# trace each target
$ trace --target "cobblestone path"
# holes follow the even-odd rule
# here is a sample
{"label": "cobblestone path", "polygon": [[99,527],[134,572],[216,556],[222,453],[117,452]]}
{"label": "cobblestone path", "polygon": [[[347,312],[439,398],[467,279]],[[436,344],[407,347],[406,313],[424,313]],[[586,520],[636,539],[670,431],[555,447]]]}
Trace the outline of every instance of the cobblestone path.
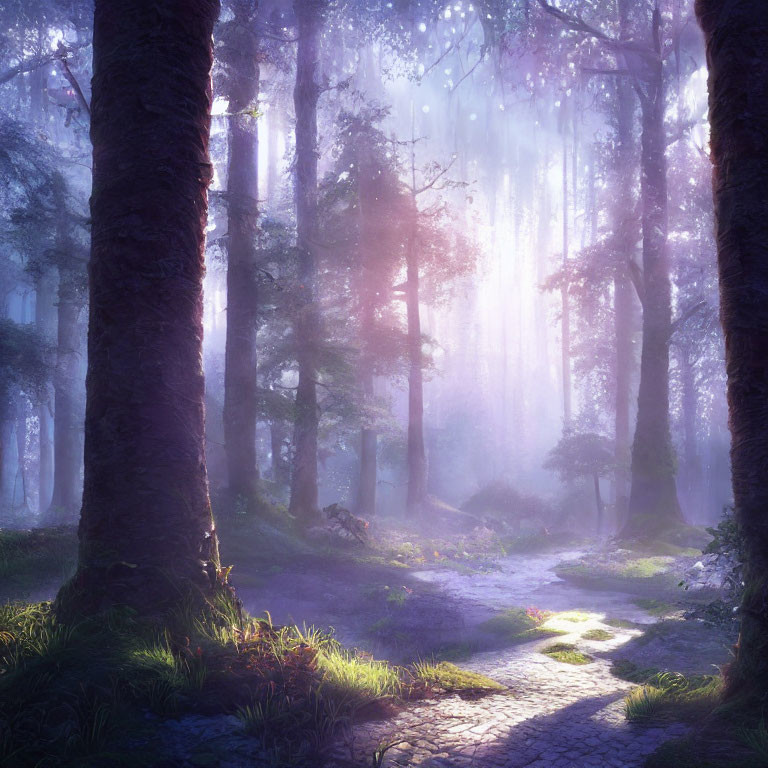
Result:
{"label": "cobblestone path", "polygon": [[[628,768],[642,765],[645,758],[666,740],[684,734],[687,726],[679,724],[645,726],[626,722],[623,710],[623,698],[635,686],[610,674],[610,657],[639,632],[633,629],[617,629],[602,622],[605,613],[590,613],[588,619],[574,622],[559,618],[547,625],[569,633],[509,648],[477,654],[459,666],[486,675],[508,687],[509,691],[476,700],[464,700],[457,695],[416,703],[389,720],[367,723],[356,727],[335,756],[360,766],[370,766],[373,751],[382,744],[399,742],[385,754],[384,767],[457,768]],[[554,642],[570,642],[594,658],[590,664],[571,665],[542,654],[541,649]],[[615,636],[606,642],[582,638],[585,631],[598,628],[608,630]],[[590,595],[595,610],[600,610],[601,596],[597,592]],[[606,596],[612,609],[616,606],[615,596]]]}

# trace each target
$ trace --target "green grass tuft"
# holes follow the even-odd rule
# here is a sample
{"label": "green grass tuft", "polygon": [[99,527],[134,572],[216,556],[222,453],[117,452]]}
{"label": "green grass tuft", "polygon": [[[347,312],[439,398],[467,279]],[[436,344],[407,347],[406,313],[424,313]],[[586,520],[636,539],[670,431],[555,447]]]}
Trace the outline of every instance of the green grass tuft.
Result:
{"label": "green grass tuft", "polygon": [[483,675],[462,669],[448,662],[421,662],[414,664],[413,669],[414,678],[425,682],[429,685],[451,692],[478,693],[476,694],[498,692],[506,690],[503,685]]}
{"label": "green grass tuft", "polygon": [[582,635],[583,639],[595,641],[607,641],[612,639],[616,636],[614,634],[606,630],[597,628],[586,631]]}
{"label": "green grass tuft", "polygon": [[566,643],[555,643],[541,650],[542,653],[560,662],[575,665],[582,665],[590,663],[593,661],[592,657],[578,650],[574,644]]}

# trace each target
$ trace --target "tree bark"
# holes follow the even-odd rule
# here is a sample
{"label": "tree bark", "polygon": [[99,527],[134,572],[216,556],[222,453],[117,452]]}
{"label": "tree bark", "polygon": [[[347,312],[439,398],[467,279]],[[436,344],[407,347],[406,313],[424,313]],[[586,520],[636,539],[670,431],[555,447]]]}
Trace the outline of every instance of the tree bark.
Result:
{"label": "tree bark", "polygon": [[294,452],[289,512],[303,525],[311,524],[319,516],[317,459],[318,425],[319,418],[317,396],[318,352],[320,329],[320,317],[316,294],[317,264],[316,238],[318,226],[317,215],[317,108],[320,92],[318,80],[319,40],[326,0],[296,0],[294,6],[298,30],[297,65],[294,98],[296,118],[295,141],[296,145],[295,178],[298,265],[297,314],[295,325],[295,339],[299,376],[295,402]]}
{"label": "tree bark", "polygon": [[207,195],[211,171],[208,149],[211,100],[212,30],[219,9],[217,0],[95,0],[94,65],[91,134],[93,145],[92,235],[90,269],[90,306],[85,444],[85,478],[77,575],[59,594],[58,607],[65,612],[95,612],[116,604],[132,605],[141,615],[154,615],[188,598],[201,604],[216,589],[219,566],[217,542],[209,503],[204,446],[204,383],[202,367],[202,286]]}
{"label": "tree bark", "polygon": [[657,10],[654,14],[654,35],[657,58],[646,65],[652,70],[647,79],[645,92],[642,96],[641,181],[643,256],[643,333],[637,420],[633,444],[631,468],[632,478],[628,518],[622,530],[623,537],[651,537],[683,521],[675,484],[676,462],[670,434],[669,405],[669,342],[671,331],[671,300],[670,273],[667,246],[668,218],[666,144],[664,124],[665,93],[660,45],[660,18]]}
{"label": "tree bark", "polygon": [[728,672],[728,692],[750,694],[762,700],[768,687],[768,483],[764,472],[768,462],[768,302],[768,171],[768,20],[762,0],[733,0],[726,5],[716,0],[696,0],[696,11],[705,35],[709,73],[711,142],[722,321],[725,336],[728,397],[732,438],[731,458],[735,509],[746,549],[745,588],[741,609],[741,631],[735,660]]}
{"label": "tree bark", "polygon": [[257,118],[247,112],[256,108],[259,92],[258,44],[254,31],[255,3],[237,2],[235,6],[234,29],[229,47],[229,156],[227,194],[228,218],[227,315],[223,419],[229,490],[232,497],[243,497],[250,504],[255,503],[259,484],[259,474],[256,452],[256,429],[258,417],[257,338],[259,323],[258,298],[258,145]]}

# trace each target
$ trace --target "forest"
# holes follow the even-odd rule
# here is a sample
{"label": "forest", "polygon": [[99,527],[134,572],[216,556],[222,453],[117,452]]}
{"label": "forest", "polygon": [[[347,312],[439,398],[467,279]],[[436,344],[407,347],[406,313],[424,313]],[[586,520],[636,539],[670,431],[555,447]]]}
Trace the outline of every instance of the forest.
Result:
{"label": "forest", "polygon": [[22,768],[768,768],[768,13],[757,0],[0,0],[0,767]]}

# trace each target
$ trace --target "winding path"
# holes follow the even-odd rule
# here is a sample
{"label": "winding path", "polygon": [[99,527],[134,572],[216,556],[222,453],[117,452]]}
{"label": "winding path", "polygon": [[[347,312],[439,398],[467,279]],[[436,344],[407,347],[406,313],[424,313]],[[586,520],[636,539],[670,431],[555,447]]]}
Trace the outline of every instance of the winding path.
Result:
{"label": "winding path", "polygon": [[[501,571],[472,577],[448,572],[424,572],[422,579],[439,582],[447,591],[497,609],[514,605],[533,605],[546,610],[588,610],[588,619],[575,622],[557,618],[551,626],[569,633],[555,640],[574,644],[594,658],[592,663],[579,666],[562,663],[539,652],[554,641],[550,638],[509,648],[476,654],[461,666],[492,678],[507,686],[510,691],[471,701],[456,695],[411,705],[391,720],[358,725],[335,754],[339,764],[370,766],[373,751],[383,743],[399,742],[386,753],[385,766],[419,766],[423,768],[579,768],[583,766],[627,768],[637,766],[664,741],[685,733],[685,725],[646,726],[627,723],[623,713],[623,698],[634,686],[611,675],[609,655],[640,633],[633,629],[617,629],[602,622],[608,617],[648,623],[654,619],[630,603],[627,595],[582,590],[560,581],[549,569],[565,554],[506,558]],[[586,630],[603,628],[615,634],[609,641],[590,641],[581,637]]]}

